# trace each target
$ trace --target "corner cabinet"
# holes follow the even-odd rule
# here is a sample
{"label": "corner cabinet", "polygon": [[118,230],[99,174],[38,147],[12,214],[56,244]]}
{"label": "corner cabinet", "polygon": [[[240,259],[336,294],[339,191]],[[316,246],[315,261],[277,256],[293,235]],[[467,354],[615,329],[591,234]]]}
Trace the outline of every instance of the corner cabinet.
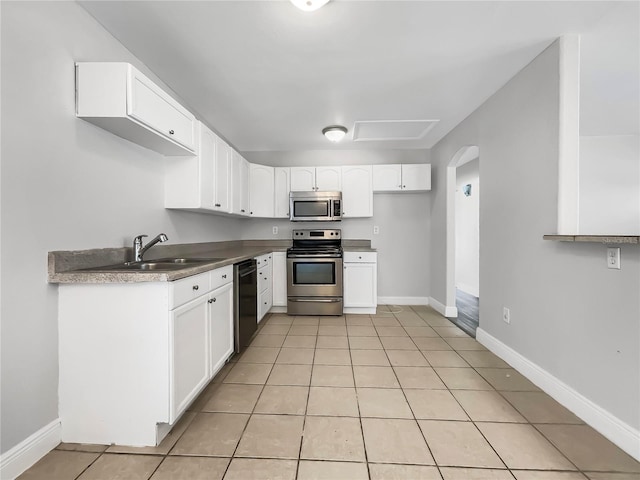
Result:
{"label": "corner cabinet", "polygon": [[377,306],[377,252],[353,252],[345,251],[343,261],[343,297],[344,305],[343,310],[345,314],[375,314]]}
{"label": "corner cabinet", "polygon": [[431,164],[392,164],[390,165],[373,165],[373,192],[406,192],[427,191],[431,190]]}
{"label": "corner cabinet", "polygon": [[197,156],[169,158],[165,164],[165,208],[183,209],[197,211],[206,211],[224,213],[230,213],[230,164],[231,148],[204,124],[197,122],[196,127],[197,142],[196,147]]}
{"label": "corner cabinet", "polygon": [[81,118],[130,141],[165,155],[177,155],[194,154],[196,147],[195,117],[175,100],[147,77],[130,64],[121,62],[80,62],[75,64],[76,74],[76,116]]}
{"label": "corner cabinet", "polygon": [[61,438],[63,442],[151,446],[158,445],[172,426],[233,353],[233,265],[172,282],[149,282],[126,284],[63,284],[59,286],[59,412],[61,423]]}

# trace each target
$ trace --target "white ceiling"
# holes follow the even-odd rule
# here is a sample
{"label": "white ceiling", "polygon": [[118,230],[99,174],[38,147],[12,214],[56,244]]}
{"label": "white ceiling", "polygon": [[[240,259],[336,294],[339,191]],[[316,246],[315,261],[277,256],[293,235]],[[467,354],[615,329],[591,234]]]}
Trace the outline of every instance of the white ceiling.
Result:
{"label": "white ceiling", "polygon": [[[617,42],[637,38],[637,21],[628,22],[629,5],[637,11],[637,3],[596,2],[446,1],[360,1],[334,0],[315,13],[300,12],[287,1],[82,1],[83,7],[180,96],[196,114],[241,151],[287,151],[341,148],[430,148],[518,72],[561,34],[597,32],[602,19],[627,19],[627,26],[636,36],[622,35]],[[440,121],[420,139],[353,141],[351,137],[355,121],[404,120],[435,120]],[[350,129],[346,141],[334,147],[321,136],[322,127],[339,123]],[[629,64],[629,54],[624,54],[622,61]],[[589,87],[601,91],[602,84]],[[616,80],[629,83],[627,77]],[[589,129],[599,129],[595,122]]]}

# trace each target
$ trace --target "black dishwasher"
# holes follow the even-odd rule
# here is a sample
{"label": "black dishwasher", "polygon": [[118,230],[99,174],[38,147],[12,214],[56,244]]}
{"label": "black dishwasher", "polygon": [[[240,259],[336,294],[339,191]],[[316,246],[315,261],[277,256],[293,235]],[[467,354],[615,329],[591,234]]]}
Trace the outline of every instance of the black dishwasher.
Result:
{"label": "black dishwasher", "polygon": [[234,314],[235,324],[234,328],[235,342],[235,352],[239,353],[242,349],[248,345],[257,328],[257,273],[256,260],[253,259],[234,264]]}

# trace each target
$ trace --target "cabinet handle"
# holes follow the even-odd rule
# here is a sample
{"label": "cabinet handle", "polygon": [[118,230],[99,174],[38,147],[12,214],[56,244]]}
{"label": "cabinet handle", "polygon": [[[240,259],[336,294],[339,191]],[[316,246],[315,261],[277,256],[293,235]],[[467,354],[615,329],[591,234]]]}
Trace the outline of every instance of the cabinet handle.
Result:
{"label": "cabinet handle", "polygon": [[217,298],[213,298],[212,301],[215,302],[216,302]]}
{"label": "cabinet handle", "polygon": [[226,279],[227,277],[227,275],[225,274],[221,276],[223,277],[221,278]]}
{"label": "cabinet handle", "polygon": [[172,135],[174,134],[174,130],[169,130],[169,134]]}
{"label": "cabinet handle", "polygon": [[214,302],[216,300],[212,299],[209,299],[208,302],[210,304]]}
{"label": "cabinet handle", "polygon": [[199,290],[199,286],[197,285],[195,285],[191,288],[195,291]]}
{"label": "cabinet handle", "polygon": [[241,212],[243,213],[246,211],[243,209],[241,209]]}
{"label": "cabinet handle", "polygon": [[406,188],[406,185],[403,185],[402,188]]}
{"label": "cabinet handle", "polygon": [[221,207],[221,204],[217,203],[216,202],[215,207]]}
{"label": "cabinet handle", "polygon": [[357,258],[362,259],[362,257],[360,256]]}

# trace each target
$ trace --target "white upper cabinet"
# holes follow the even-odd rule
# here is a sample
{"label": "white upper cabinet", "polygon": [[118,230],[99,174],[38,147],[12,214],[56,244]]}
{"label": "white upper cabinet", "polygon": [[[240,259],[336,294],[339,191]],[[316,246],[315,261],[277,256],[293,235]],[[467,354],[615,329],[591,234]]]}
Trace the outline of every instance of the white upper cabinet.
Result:
{"label": "white upper cabinet", "polygon": [[291,177],[290,182],[291,191],[313,191],[316,189],[315,174],[315,167],[290,167],[290,173]]}
{"label": "white upper cabinet", "polygon": [[250,216],[257,217],[274,218],[274,167],[266,166],[255,164],[250,164],[249,182]]}
{"label": "white upper cabinet", "polygon": [[249,163],[236,151],[232,149],[231,156],[231,213],[249,217]]}
{"label": "white upper cabinet", "polygon": [[291,191],[341,191],[342,183],[341,167],[338,166],[334,167],[291,167]]}
{"label": "white upper cabinet", "polygon": [[403,190],[412,191],[426,191],[431,189],[431,164],[402,164],[402,170]]}
{"label": "white upper cabinet", "polygon": [[274,170],[274,198],[275,218],[289,218],[289,196],[291,188],[290,187],[290,167],[276,167]]}
{"label": "white upper cabinet", "polygon": [[373,217],[373,174],[371,165],[355,165],[353,166],[342,166],[342,181],[343,185],[342,192],[342,212],[343,218],[364,217]]}
{"label": "white upper cabinet", "polygon": [[213,184],[214,182],[214,202],[213,209],[220,212],[230,212],[231,170],[231,147],[223,140],[216,136],[216,149],[214,173]]}
{"label": "white upper cabinet", "polygon": [[130,64],[122,62],[78,62],[76,66],[76,115],[132,142],[166,155],[177,155],[194,154],[196,150],[196,120],[193,115],[147,77]]}
{"label": "white upper cabinet", "polygon": [[373,192],[412,191],[427,191],[431,189],[431,168],[430,164],[394,164],[390,165],[373,165]]}
{"label": "white upper cabinet", "polygon": [[341,167],[338,166],[334,167],[316,167],[316,191],[341,191],[343,183],[342,180],[342,174]]}
{"label": "white upper cabinet", "polygon": [[165,207],[198,210],[208,210],[229,213],[229,188],[230,176],[229,161],[230,147],[214,133],[201,122],[197,122],[196,128],[197,144],[197,156],[193,156],[169,159],[165,165]]}

